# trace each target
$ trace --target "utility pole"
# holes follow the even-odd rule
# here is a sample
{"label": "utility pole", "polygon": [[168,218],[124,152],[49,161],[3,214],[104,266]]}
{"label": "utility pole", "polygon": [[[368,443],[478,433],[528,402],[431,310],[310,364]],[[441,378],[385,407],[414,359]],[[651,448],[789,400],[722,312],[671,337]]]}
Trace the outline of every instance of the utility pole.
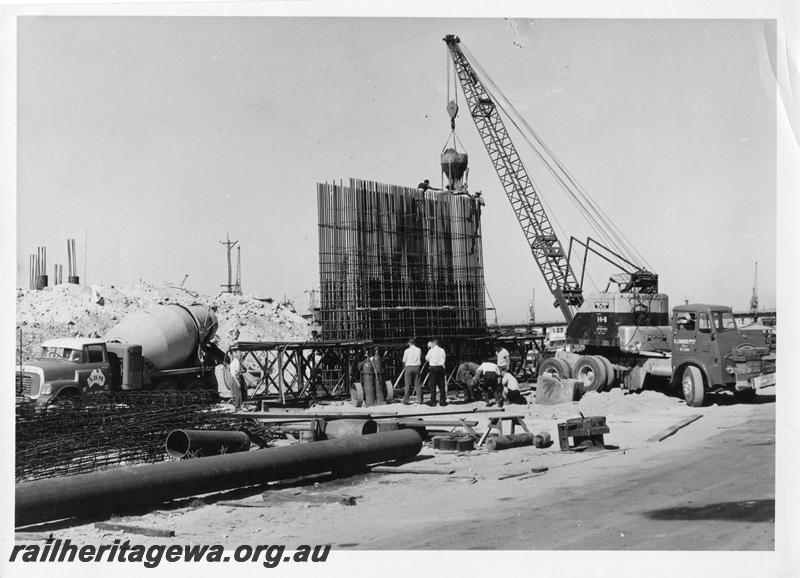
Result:
{"label": "utility pole", "polygon": [[750,312],[753,318],[753,323],[757,323],[759,302],[758,295],[757,287],[758,275],[758,263],[756,260],[755,264],[754,281],[753,283],[752,294],[750,302]]}
{"label": "utility pole", "polygon": [[236,283],[235,294],[242,294],[241,283],[241,246],[237,246],[237,256],[236,279]]}
{"label": "utility pole", "polygon": [[226,233],[226,241],[220,241],[220,243],[226,246],[227,256],[227,284],[223,284],[222,287],[225,288],[225,292],[230,293],[235,293],[232,277],[232,271],[231,252],[233,247],[237,245],[238,241],[231,241],[229,237],[229,233]]}

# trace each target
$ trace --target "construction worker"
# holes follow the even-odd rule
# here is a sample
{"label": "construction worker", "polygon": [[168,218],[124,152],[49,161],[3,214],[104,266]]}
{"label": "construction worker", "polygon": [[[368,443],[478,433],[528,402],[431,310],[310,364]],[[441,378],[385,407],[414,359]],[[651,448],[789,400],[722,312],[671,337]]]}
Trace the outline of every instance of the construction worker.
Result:
{"label": "construction worker", "polygon": [[495,347],[497,358],[496,363],[498,368],[501,372],[504,370],[510,370],[510,355],[507,349],[505,349],[502,345],[498,344]]}
{"label": "construction worker", "polygon": [[429,376],[431,384],[431,405],[436,406],[436,390],[438,385],[440,395],[440,399],[439,406],[447,406],[445,386],[445,367],[446,355],[444,350],[439,346],[438,339],[432,339],[430,343],[431,345],[426,355],[426,360],[429,365]]}
{"label": "construction worker", "polygon": [[240,407],[246,397],[247,388],[243,375],[245,371],[238,354],[234,353],[230,355],[229,370],[232,378],[230,386],[232,397],[232,402],[235,407]]}
{"label": "construction worker", "polygon": [[412,387],[417,399],[417,403],[422,404],[423,400],[422,391],[420,383],[420,372],[421,352],[420,348],[415,345],[415,338],[409,338],[408,345],[403,355],[404,377],[404,392],[403,405],[409,405],[409,399]]}
{"label": "construction worker", "polygon": [[515,404],[527,405],[527,402],[520,392],[519,383],[515,376],[509,371],[501,369],[501,384],[503,396],[508,403]]}
{"label": "construction worker", "polygon": [[428,179],[425,179],[421,184],[420,182],[417,189],[423,192],[424,192],[428,190],[436,191],[440,191],[442,189],[438,189],[430,186],[430,183]]}
{"label": "construction worker", "polygon": [[387,401],[385,396],[386,388],[383,380],[382,363],[382,359],[379,348],[376,346],[372,357],[371,358],[375,374],[375,382],[376,404],[383,404]]}
{"label": "construction worker", "polygon": [[474,391],[477,384],[475,378],[475,374],[479,366],[478,364],[471,362],[465,362],[460,364],[456,372],[455,379],[455,383],[465,389],[465,401],[469,402],[470,401],[477,400],[480,396]]}
{"label": "construction worker", "polygon": [[[481,364],[476,371],[475,377],[482,382],[483,396],[488,407],[496,402],[499,407],[503,407],[502,388],[499,382],[499,371],[497,365],[493,360],[495,358],[491,358]],[[490,399],[490,395],[494,396],[494,403]]]}

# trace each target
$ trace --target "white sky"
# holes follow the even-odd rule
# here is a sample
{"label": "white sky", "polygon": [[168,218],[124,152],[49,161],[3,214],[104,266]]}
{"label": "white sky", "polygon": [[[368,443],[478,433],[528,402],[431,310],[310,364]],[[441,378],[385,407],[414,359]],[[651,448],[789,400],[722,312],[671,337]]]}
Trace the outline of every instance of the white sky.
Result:
{"label": "white sky", "polygon": [[[502,90],[652,265],[673,305],[688,299],[748,307],[757,259],[761,306],[775,306],[776,148],[775,83],[766,43],[774,43],[774,26],[758,20],[510,20],[110,17],[33,17],[20,20],[18,31],[18,181],[17,286],[28,287],[28,254],[47,244],[49,275],[55,262],[66,264],[65,238],[77,238],[80,274],[83,278],[83,239],[88,230],[88,282],[110,284],[165,280],[178,283],[189,273],[187,286],[213,293],[225,279],[225,251],[219,243],[227,231],[242,244],[243,289],[306,302],[302,292],[318,285],[315,182],[351,176],[413,186],[425,177],[439,183],[439,154],[448,134],[444,34],[457,33]],[[502,323],[524,320],[533,287],[540,321],[559,318],[471,120],[463,107],[456,129],[471,158],[470,184],[487,198],[483,229],[487,284]],[[567,235],[585,236],[589,229],[516,138],[529,170]],[[593,275],[599,287],[612,271],[601,267]]]}

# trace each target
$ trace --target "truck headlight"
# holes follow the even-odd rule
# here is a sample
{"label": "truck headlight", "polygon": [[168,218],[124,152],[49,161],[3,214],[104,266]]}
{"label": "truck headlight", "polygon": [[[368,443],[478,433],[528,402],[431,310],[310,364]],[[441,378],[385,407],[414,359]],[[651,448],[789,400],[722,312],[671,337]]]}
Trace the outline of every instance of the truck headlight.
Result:
{"label": "truck headlight", "polygon": [[52,389],[51,384],[47,383],[46,383],[41,387],[40,394],[45,395],[49,395],[52,393]]}
{"label": "truck headlight", "polygon": [[726,366],[725,372],[730,375],[735,375],[736,371],[735,367],[733,366]]}

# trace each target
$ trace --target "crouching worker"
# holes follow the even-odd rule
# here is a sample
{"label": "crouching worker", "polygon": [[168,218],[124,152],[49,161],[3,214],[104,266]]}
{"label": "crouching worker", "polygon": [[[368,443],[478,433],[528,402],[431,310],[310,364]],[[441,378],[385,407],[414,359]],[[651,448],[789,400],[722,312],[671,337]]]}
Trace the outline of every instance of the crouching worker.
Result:
{"label": "crouching worker", "polygon": [[515,376],[506,370],[501,370],[501,385],[503,393],[503,396],[508,403],[515,404],[527,405],[527,402],[520,392],[519,383]]}
{"label": "crouching worker", "polygon": [[465,402],[477,401],[480,397],[479,393],[476,391],[477,387],[477,380],[474,378],[479,365],[472,362],[465,362],[460,364],[456,372],[455,379],[455,383],[465,390]]}
{"label": "crouching worker", "polygon": [[476,371],[475,376],[476,380],[481,380],[483,392],[484,400],[488,406],[493,404],[489,397],[493,396],[499,407],[503,407],[502,387],[499,382],[499,371],[496,364],[490,360],[481,364]]}

